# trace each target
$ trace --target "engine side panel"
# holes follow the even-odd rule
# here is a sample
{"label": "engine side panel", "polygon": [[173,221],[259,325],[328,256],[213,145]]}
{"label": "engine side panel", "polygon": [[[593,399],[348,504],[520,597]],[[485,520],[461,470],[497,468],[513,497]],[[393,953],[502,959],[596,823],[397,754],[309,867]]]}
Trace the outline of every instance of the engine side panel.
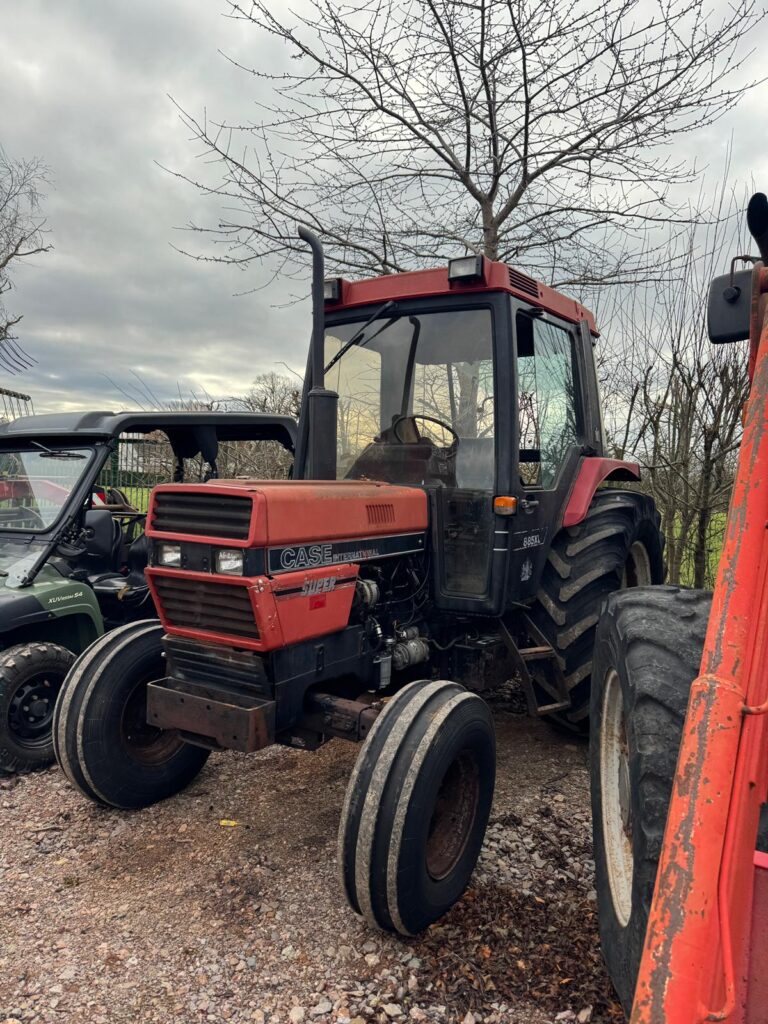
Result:
{"label": "engine side panel", "polygon": [[266,577],[236,577],[156,567],[146,570],[149,584],[163,628],[170,635],[214,641],[264,653],[341,630],[348,624],[358,573],[357,565],[341,565],[284,574],[277,581]]}

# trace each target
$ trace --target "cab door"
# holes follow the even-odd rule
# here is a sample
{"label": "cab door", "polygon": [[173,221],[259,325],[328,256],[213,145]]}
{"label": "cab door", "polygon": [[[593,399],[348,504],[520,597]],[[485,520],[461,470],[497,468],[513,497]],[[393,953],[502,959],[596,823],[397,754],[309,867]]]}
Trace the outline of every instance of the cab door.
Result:
{"label": "cab door", "polygon": [[[435,570],[435,603],[439,609],[493,616],[503,611],[507,567],[506,526],[494,512],[494,497],[499,493],[511,493],[511,440],[514,430],[514,398],[512,390],[512,351],[509,306],[503,294],[488,296],[483,307],[476,308],[477,326],[474,337],[453,351],[466,353],[460,358],[453,358],[443,371],[448,373],[442,392],[445,407],[441,417],[450,423],[458,436],[455,485],[428,489],[432,511],[432,554]],[[419,412],[420,374],[426,371],[417,365],[414,378],[414,411]]]}
{"label": "cab door", "polygon": [[512,303],[515,346],[515,371],[518,450],[516,491],[519,497],[518,513],[509,524],[509,600],[519,601],[535,594],[546,557],[581,458],[588,447],[586,432],[584,387],[586,374],[580,357],[580,335],[577,327],[539,310]]}

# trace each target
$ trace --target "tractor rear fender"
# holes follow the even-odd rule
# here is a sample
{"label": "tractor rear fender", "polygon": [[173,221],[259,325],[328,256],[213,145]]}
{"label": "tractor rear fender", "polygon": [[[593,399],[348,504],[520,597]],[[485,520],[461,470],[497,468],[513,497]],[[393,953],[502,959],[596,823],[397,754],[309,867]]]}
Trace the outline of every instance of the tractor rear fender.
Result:
{"label": "tractor rear fender", "polygon": [[639,481],[641,477],[640,468],[637,463],[609,458],[588,456],[581,459],[564,511],[562,523],[563,527],[571,527],[577,525],[585,518],[598,486],[606,480],[621,481]]}

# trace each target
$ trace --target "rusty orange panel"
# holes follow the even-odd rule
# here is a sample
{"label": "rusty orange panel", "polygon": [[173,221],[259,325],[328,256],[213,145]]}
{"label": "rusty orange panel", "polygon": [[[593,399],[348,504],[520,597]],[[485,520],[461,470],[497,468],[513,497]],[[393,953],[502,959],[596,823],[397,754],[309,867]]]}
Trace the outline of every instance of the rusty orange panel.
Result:
{"label": "rusty orange panel", "polygon": [[706,1020],[734,1024],[766,1024],[765,1006],[750,1016],[749,968],[755,879],[754,850],[761,801],[765,799],[768,774],[768,714],[745,714],[745,709],[761,708],[768,699],[768,448],[768,322],[765,299],[768,288],[768,271],[759,264],[755,274],[752,335],[752,387],[746,410],[745,426],[699,678],[692,688],[631,1020],[633,1024],[700,1024]]}

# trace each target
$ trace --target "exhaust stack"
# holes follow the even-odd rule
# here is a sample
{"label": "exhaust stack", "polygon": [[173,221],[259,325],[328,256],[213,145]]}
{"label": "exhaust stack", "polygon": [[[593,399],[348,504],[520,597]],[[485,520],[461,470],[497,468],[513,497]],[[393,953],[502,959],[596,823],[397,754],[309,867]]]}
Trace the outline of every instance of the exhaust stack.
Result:
{"label": "exhaust stack", "polygon": [[337,441],[337,416],[338,394],[324,387],[324,255],[322,245],[316,234],[300,225],[297,234],[312,249],[312,307],[313,325],[310,352],[311,387],[307,396],[308,437],[308,464],[305,479],[330,480],[336,479]]}

